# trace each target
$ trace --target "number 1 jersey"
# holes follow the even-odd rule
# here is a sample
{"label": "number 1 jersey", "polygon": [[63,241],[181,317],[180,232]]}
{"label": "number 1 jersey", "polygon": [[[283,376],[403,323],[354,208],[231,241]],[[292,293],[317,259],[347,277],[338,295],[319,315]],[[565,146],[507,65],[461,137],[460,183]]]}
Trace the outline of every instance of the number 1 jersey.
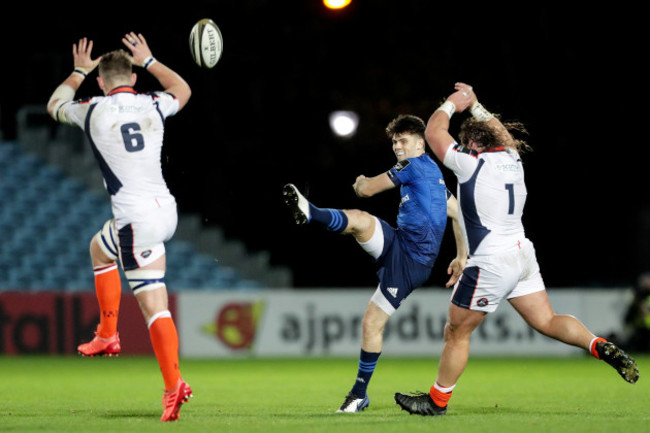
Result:
{"label": "number 1 jersey", "polygon": [[525,238],[525,231],[521,220],[527,194],[522,163],[519,155],[515,150],[499,147],[481,152],[468,149],[456,143],[452,143],[446,152],[443,163],[454,172],[458,180],[457,195],[462,215],[459,221],[471,255],[488,255],[504,251],[512,248]]}

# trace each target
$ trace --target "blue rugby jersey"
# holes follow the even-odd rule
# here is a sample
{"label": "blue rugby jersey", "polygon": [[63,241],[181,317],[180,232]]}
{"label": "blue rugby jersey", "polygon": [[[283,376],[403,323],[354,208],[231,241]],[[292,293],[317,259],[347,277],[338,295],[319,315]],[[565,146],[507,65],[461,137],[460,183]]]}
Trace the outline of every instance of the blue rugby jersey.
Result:
{"label": "blue rugby jersey", "polygon": [[441,170],[427,153],[420,156],[400,161],[387,172],[393,183],[400,188],[401,199],[397,219],[397,225],[402,247],[413,259],[428,266],[433,266],[439,252],[447,221],[447,205],[448,191]]}

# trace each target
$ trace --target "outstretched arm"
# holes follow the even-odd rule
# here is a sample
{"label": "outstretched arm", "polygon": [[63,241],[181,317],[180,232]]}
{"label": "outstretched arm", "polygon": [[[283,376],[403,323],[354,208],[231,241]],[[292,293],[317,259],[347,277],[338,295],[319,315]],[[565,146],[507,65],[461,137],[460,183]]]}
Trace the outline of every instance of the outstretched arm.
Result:
{"label": "outstretched arm", "polygon": [[77,44],[73,44],[73,55],[74,67],[73,71],[55,90],[48,101],[47,108],[48,113],[56,120],[61,120],[58,115],[59,108],[66,102],[71,101],[87,75],[95,69],[101,58],[92,59],[91,56],[93,45],[93,41],[86,38],[81,38]]}
{"label": "outstretched arm", "polygon": [[458,219],[459,215],[458,203],[455,197],[451,193],[447,201],[447,211],[448,217],[452,219],[452,223],[457,252],[456,257],[451,262],[446,273],[451,276],[446,285],[446,287],[451,287],[458,281],[466,265],[467,257],[467,248],[460,227]]}
{"label": "outstretched arm", "polygon": [[171,69],[154,58],[143,35],[132,32],[122,38],[123,43],[131,52],[133,60],[133,64],[141,66],[147,69],[159,82],[165,91],[175,96],[179,102],[179,110],[183,108],[187,103],[191,95],[191,90],[189,85],[181,76]]}

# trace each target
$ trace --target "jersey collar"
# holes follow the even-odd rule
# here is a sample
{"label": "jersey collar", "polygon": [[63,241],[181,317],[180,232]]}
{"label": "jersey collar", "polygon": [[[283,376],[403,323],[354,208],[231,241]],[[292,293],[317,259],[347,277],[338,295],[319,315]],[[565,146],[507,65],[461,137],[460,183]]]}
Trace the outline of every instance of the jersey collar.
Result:
{"label": "jersey collar", "polygon": [[480,153],[489,152],[493,152],[504,151],[506,150],[505,146],[498,146],[496,147],[495,147],[481,151]]}
{"label": "jersey collar", "polygon": [[113,94],[120,93],[129,93],[136,94],[137,92],[130,86],[120,86],[108,92],[108,96],[115,95]]}

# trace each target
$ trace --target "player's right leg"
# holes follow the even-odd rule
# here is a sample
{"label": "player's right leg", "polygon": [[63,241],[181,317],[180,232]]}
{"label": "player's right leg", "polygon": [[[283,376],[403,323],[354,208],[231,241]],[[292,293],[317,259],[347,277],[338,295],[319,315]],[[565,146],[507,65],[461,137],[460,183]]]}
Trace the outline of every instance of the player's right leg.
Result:
{"label": "player's right leg", "polygon": [[308,201],[293,184],[286,184],[283,188],[283,198],[285,203],[290,209],[297,224],[317,223],[334,232],[342,232],[347,227],[348,223],[347,216],[342,210],[334,209],[318,208]]}
{"label": "player's right leg", "polygon": [[95,275],[95,289],[100,311],[100,319],[94,339],[87,343],[79,345],[77,349],[82,356],[116,356],[120,354],[121,348],[117,327],[121,294],[121,281],[117,264],[118,250],[113,220],[108,220],[101,229],[92,239],[90,245],[90,253]]}
{"label": "player's right leg", "polygon": [[447,408],[447,403],[451,397],[455,385],[463,372],[468,360],[469,355],[470,337],[473,331],[478,327],[485,317],[486,313],[482,311],[476,311],[450,304],[448,319],[444,333],[444,345],[439,364],[438,373],[435,383],[431,387],[428,393],[419,392],[412,394],[395,393],[394,397],[397,404],[411,414],[415,414],[433,416],[446,414]]}

